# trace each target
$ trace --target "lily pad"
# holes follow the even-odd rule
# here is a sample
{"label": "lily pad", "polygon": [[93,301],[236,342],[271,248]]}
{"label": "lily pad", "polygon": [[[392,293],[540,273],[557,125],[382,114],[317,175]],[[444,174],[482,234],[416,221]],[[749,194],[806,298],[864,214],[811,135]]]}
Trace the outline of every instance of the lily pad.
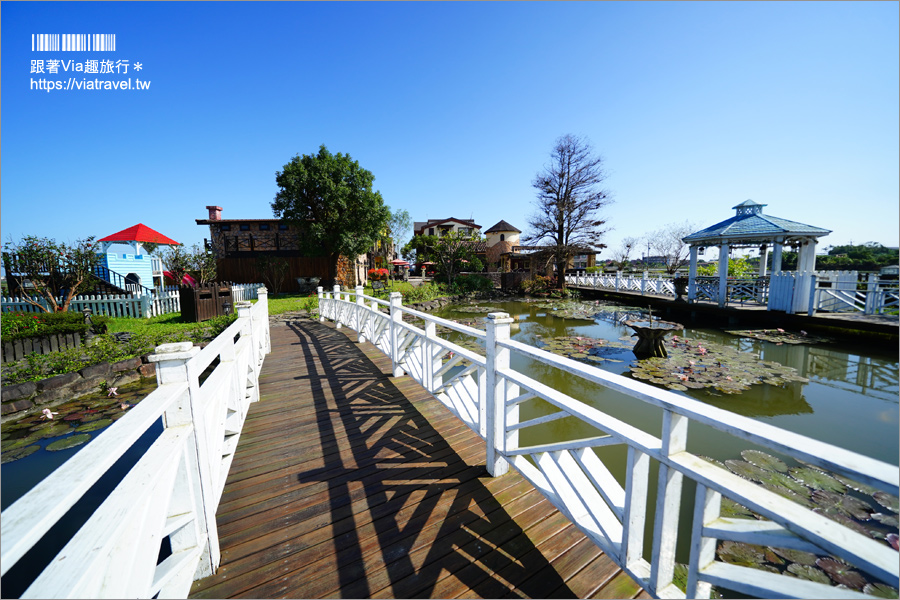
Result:
{"label": "lily pad", "polygon": [[869,595],[881,598],[894,599],[898,599],[898,590],[889,586],[882,584],[876,584],[868,583],[863,588],[863,593]]}
{"label": "lily pad", "polygon": [[742,458],[752,464],[766,470],[776,471],[780,473],[784,473],[788,471],[787,465],[780,459],[763,452],[755,450],[744,450],[741,454]]}
{"label": "lily pad", "polygon": [[814,490],[812,494],[812,498],[816,505],[826,509],[832,506],[836,508],[841,512],[856,519],[863,520],[867,520],[875,511],[871,505],[866,502],[851,495],[842,495],[824,490]]}
{"label": "lily pad", "polygon": [[67,449],[86,443],[92,437],[86,433],[82,433],[58,440],[57,441],[47,445],[45,449],[48,451],[58,451]]}
{"label": "lily pad", "polygon": [[729,541],[724,541],[720,545],[717,551],[718,557],[723,561],[733,565],[757,568],[761,567],[765,560],[765,548],[758,546],[739,542]]}
{"label": "lily pad", "polygon": [[823,584],[830,585],[831,581],[828,575],[823,571],[815,567],[796,563],[792,563],[787,567],[786,571],[790,574],[797,576],[799,578]]}
{"label": "lily pad", "polygon": [[896,528],[900,527],[900,522],[897,515],[888,514],[880,513],[875,513],[871,515],[871,518],[881,523],[886,526]]}
{"label": "lily pad", "polygon": [[5,463],[11,462],[23,458],[32,454],[40,449],[39,445],[34,444],[28,446],[22,447],[7,451],[3,451],[2,455],[0,455],[0,462]]}
{"label": "lily pad", "polygon": [[861,590],[867,583],[864,577],[845,563],[829,558],[820,558],[816,561],[816,565],[828,574],[831,579],[836,583],[845,585],[849,588],[857,590]]}
{"label": "lily pad", "polygon": [[726,330],[726,333],[740,337],[750,338],[778,344],[814,344],[832,341],[830,339],[822,337],[807,334],[804,330],[797,333],[789,332],[782,329],[760,329],[758,330]]}
{"label": "lily pad", "polygon": [[837,493],[844,493],[847,489],[845,485],[833,477],[817,469],[806,467],[796,467],[789,470],[790,475],[798,481],[811,488],[825,490]]}
{"label": "lily pad", "polygon": [[766,472],[762,469],[748,462],[736,460],[726,460],[725,463],[726,467],[734,473],[746,479],[749,479],[755,481],[762,481],[766,476]]}
{"label": "lily pad", "polygon": [[60,422],[50,424],[50,423],[34,432],[42,439],[57,437],[69,433],[72,429],[69,424]]}
{"label": "lily pad", "polygon": [[720,513],[722,517],[739,518],[753,518],[757,516],[754,512],[740,504],[728,498],[722,497],[721,504]]}
{"label": "lily pad", "polygon": [[112,424],[113,420],[111,418],[102,419],[93,421],[85,424],[75,429],[76,432],[88,432],[93,431],[104,428]]}
{"label": "lily pad", "polygon": [[871,496],[882,506],[897,514],[900,507],[900,504],[897,497],[884,492],[878,491]]}
{"label": "lily pad", "polygon": [[866,484],[861,483],[846,477],[835,474],[833,476],[839,481],[852,489],[868,495],[873,495],[879,492],[879,490]]}

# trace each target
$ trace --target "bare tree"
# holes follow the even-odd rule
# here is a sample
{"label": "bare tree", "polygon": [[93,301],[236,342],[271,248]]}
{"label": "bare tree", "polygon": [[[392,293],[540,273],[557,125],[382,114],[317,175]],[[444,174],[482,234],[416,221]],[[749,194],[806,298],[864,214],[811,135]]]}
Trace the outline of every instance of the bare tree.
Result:
{"label": "bare tree", "polygon": [[689,246],[681,239],[700,228],[689,220],[682,223],[672,223],[656,231],[649,233],[646,237],[652,252],[659,256],[663,257],[667,274],[673,274],[687,263],[689,258]]}
{"label": "bare tree", "polygon": [[606,230],[601,228],[606,222],[597,215],[597,211],[612,202],[609,192],[601,187],[607,177],[601,156],[594,155],[592,146],[586,141],[571,135],[565,135],[557,140],[551,155],[550,163],[534,178],[533,185],[538,191],[536,211],[528,220],[530,231],[526,238],[526,243],[548,242],[545,247],[552,252],[557,272],[557,287],[565,288],[564,273],[569,260],[573,255],[594,252],[606,247],[600,241]]}
{"label": "bare tree", "polygon": [[620,245],[612,254],[612,260],[616,262],[619,270],[623,270],[629,263],[631,254],[638,246],[641,240],[637,237],[626,237],[621,241]]}

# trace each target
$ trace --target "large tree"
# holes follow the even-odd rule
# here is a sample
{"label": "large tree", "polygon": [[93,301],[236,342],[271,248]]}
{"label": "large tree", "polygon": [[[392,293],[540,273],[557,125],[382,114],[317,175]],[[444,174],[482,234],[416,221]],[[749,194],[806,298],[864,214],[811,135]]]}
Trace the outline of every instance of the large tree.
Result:
{"label": "large tree", "polygon": [[465,234],[458,232],[449,232],[440,236],[419,235],[414,237],[408,245],[415,249],[417,258],[425,258],[435,264],[436,270],[439,274],[447,278],[447,285],[451,285],[457,274],[463,271],[482,271],[483,265],[474,252],[476,245],[484,239],[477,234]]}
{"label": "large tree", "polygon": [[[58,243],[53,239],[27,235],[18,242],[10,241],[4,245],[3,260],[7,274],[15,277],[19,286],[17,292],[24,301],[47,312],[67,312],[73,298],[82,290],[88,287],[95,278],[93,273],[101,258],[93,237],[77,240],[74,244]],[[30,281],[32,287],[24,287],[22,279]]]}
{"label": "large tree", "polygon": [[681,223],[671,223],[656,231],[647,234],[646,238],[649,243],[650,251],[663,258],[667,274],[672,274],[688,263],[690,254],[690,246],[681,239],[699,229],[699,227],[689,221],[685,221]]}
{"label": "large tree", "polygon": [[299,234],[301,249],[311,254],[326,255],[329,260],[329,285],[336,281],[338,260],[342,254],[351,259],[369,250],[385,229],[390,217],[390,212],[379,192],[372,189],[374,176],[348,155],[339,153],[333,156],[323,144],[316,155],[297,155],[275,175],[279,190],[272,205],[275,216],[288,222]]}
{"label": "large tree", "polygon": [[557,274],[557,287],[565,288],[565,272],[569,259],[575,255],[594,252],[606,247],[601,241],[603,235],[605,220],[600,217],[599,210],[612,202],[610,193],[601,186],[607,177],[602,157],[594,154],[593,148],[587,141],[571,135],[565,135],[557,140],[551,154],[550,163],[534,178],[533,187],[537,189],[536,212],[527,220],[530,230],[525,239],[526,243],[542,243],[552,254]]}

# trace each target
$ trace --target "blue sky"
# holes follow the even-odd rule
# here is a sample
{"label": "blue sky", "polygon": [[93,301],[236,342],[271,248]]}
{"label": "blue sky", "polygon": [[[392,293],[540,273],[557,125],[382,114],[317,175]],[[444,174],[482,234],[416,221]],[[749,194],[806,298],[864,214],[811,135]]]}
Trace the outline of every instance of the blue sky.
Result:
{"label": "blue sky", "polygon": [[[333,152],[347,153],[375,174],[375,186],[391,207],[407,209],[413,220],[444,217],[473,218],[486,228],[503,219],[524,230],[535,196],[531,183],[559,136],[569,133],[587,137],[604,157],[615,202],[605,211],[610,227],[608,245],[687,219],[702,228],[734,215],[731,207],[749,198],[766,205],[769,214],[834,230],[822,245],[872,241],[898,246],[900,77],[897,2],[334,3],[6,2],[2,3],[2,241],[32,233],[67,241],[90,235],[102,237],[141,222],[189,246],[208,236],[208,229],[194,223],[211,203],[224,207],[223,218],[269,217],[276,189],[275,173],[296,154],[314,153],[323,142]],[[29,71],[33,60],[129,60],[129,74],[78,76],[113,81],[130,77],[150,81],[150,90],[31,90],[31,79],[67,80],[71,73],[37,75]],[[32,33],[116,33],[116,52],[31,52]]]}

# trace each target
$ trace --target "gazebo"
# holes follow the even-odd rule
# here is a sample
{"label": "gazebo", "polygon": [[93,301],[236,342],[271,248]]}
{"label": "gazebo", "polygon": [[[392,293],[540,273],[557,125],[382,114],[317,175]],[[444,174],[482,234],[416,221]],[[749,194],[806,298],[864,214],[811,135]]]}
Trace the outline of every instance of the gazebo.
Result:
{"label": "gazebo", "polygon": [[799,250],[797,272],[813,272],[815,268],[815,252],[818,238],[829,234],[830,230],[764,214],[762,208],[767,205],[747,200],[732,208],[736,211],[735,216],[682,238],[682,241],[690,245],[690,260],[688,302],[696,298],[696,283],[698,254],[706,247],[719,247],[719,275],[718,306],[724,307],[727,295],[727,280],[729,252],[733,248],[758,248],[760,253],[759,277],[765,276],[769,246],[773,247],[772,274],[781,273],[782,250],[786,246]]}

